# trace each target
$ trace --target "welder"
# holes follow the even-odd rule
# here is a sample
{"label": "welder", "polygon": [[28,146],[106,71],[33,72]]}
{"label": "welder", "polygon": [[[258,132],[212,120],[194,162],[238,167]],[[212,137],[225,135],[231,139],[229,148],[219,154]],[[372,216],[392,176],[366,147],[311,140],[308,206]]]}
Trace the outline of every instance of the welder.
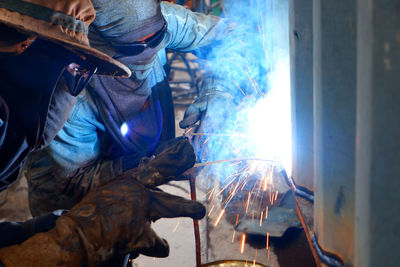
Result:
{"label": "welder", "polygon": [[[235,109],[237,92],[243,97],[232,79],[233,71],[218,73],[222,65],[232,66],[241,61],[244,69],[257,60],[253,58],[247,58],[242,46],[226,46],[222,49],[223,55],[216,58],[215,52],[225,40],[239,44],[240,38],[246,39],[247,30],[243,27],[235,26],[231,21],[213,16],[193,12],[179,5],[155,0],[92,0],[96,13],[89,36],[92,45],[128,66],[132,72],[130,79],[95,75],[93,79],[77,98],[77,101],[65,125],[48,148],[31,156],[27,173],[29,188],[29,203],[32,214],[37,216],[53,210],[68,208],[76,203],[86,194],[105,181],[112,179],[117,175],[138,165],[141,159],[156,156],[163,145],[170,142],[172,146],[182,141],[175,140],[175,120],[171,92],[164,69],[167,48],[184,52],[192,52],[201,58],[213,59],[214,68],[202,75],[198,98],[188,108],[180,125],[183,128],[191,127],[203,117],[201,128],[218,128],[218,125],[204,125],[208,116],[218,117],[221,121]],[[236,74],[236,82],[240,84],[239,77],[246,72],[240,69]]]}
{"label": "welder", "polygon": [[[90,0],[1,0],[0,6],[0,190],[4,190],[15,181],[27,156],[30,152],[47,146],[66,121],[76,101],[75,96],[79,94],[96,72],[100,75],[129,76],[131,71],[124,65],[90,46],[87,35],[89,25],[95,17],[95,12]],[[205,215],[204,207],[199,203],[183,199],[151,188],[175,178],[194,164],[195,158],[192,147],[184,140],[162,147],[158,156],[151,161],[142,161],[140,167],[122,174],[114,181],[102,183],[68,211],[48,215],[22,223],[0,223],[1,246],[0,253],[0,266],[98,266],[105,265],[129,252],[160,257],[168,256],[168,245],[165,240],[158,237],[150,227],[150,222],[163,217],[187,216],[198,219]]]}

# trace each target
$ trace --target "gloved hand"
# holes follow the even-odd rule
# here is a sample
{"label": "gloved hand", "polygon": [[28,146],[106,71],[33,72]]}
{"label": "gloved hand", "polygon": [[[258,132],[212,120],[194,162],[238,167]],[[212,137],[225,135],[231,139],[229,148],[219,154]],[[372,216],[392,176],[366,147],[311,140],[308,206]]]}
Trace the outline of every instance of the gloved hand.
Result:
{"label": "gloved hand", "polygon": [[217,114],[212,114],[217,117],[214,122],[220,121],[224,118],[228,116],[229,112],[233,111],[228,109],[233,106],[233,97],[227,93],[218,91],[219,92],[212,92],[198,97],[193,103],[189,105],[185,112],[182,120],[179,124],[180,128],[185,129],[194,126],[197,122],[201,120],[207,115],[207,111],[213,110],[217,112]]}
{"label": "gloved hand", "polygon": [[[229,93],[218,91],[214,91],[207,94],[205,94],[196,99],[194,103],[189,106],[185,112],[183,120],[178,124],[182,128],[187,128],[196,126],[194,132],[203,134],[205,135],[195,136],[190,140],[196,152],[197,157],[200,162],[214,159],[206,144],[206,140],[214,136],[207,134],[211,133],[212,134],[225,132],[235,112],[236,108],[233,97]],[[200,121],[199,125],[194,125],[199,121]],[[219,136],[219,140],[221,140]]]}
{"label": "gloved hand", "polygon": [[143,158],[138,167],[124,173],[133,177],[146,186],[153,187],[166,183],[170,181],[179,179],[179,176],[194,165],[196,159],[193,148],[189,141],[185,138],[180,137],[172,140],[159,147],[155,152],[155,158]]}
{"label": "gloved hand", "polygon": [[205,214],[205,209],[203,205],[197,202],[188,200],[163,192],[149,189],[134,179],[128,176],[122,176],[103,186],[96,191],[89,193],[75,206],[68,213],[63,215],[57,220],[55,228],[45,233],[37,234],[21,244],[0,249],[0,260],[6,267],[13,266],[100,266],[106,266],[111,260],[131,252],[157,257],[166,257],[170,253],[167,241],[159,237],[150,227],[150,223],[160,218],[189,217],[200,220]]}

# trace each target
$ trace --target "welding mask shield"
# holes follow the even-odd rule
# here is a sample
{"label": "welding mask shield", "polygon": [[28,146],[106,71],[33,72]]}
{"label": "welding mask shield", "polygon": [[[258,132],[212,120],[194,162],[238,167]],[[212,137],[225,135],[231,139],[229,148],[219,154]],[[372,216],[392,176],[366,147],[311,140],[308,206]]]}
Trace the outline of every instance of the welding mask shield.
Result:
{"label": "welding mask shield", "polygon": [[85,63],[78,56],[56,44],[38,39],[21,55],[0,59],[1,95],[9,105],[11,115],[19,117],[16,119],[19,123],[18,128],[23,128],[28,135],[30,141],[30,145],[37,149],[44,129],[50,103],[56,88],[66,91],[73,95],[78,94],[83,88],[95,71],[95,67],[89,66],[90,72],[84,76],[70,72],[67,68],[72,63],[77,62],[76,66],[78,66],[76,72],[83,72],[78,69],[83,67],[79,64]]}
{"label": "welding mask shield", "polygon": [[32,92],[40,95],[42,90],[52,90],[58,82],[63,81],[65,88],[69,91],[71,95],[75,96],[79,94],[87,84],[94,73],[96,72],[97,68],[84,60],[74,53],[54,43],[38,39],[25,52],[17,56],[7,58],[0,61],[0,70],[3,74],[7,74],[8,79],[4,80],[8,83],[13,83],[13,86],[27,88]]}

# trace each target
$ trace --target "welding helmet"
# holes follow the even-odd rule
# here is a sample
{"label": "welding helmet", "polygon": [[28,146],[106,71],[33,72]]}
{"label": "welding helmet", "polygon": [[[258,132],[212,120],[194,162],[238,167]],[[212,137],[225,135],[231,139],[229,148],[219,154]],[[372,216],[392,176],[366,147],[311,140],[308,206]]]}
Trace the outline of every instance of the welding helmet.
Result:
{"label": "welding helmet", "polygon": [[129,77],[131,73],[129,69],[123,64],[103,53],[93,48],[89,45],[88,34],[88,27],[95,17],[95,11],[90,0],[2,0],[0,3],[0,23],[15,29],[29,37],[19,42],[0,42],[0,52],[20,54],[28,47],[34,38],[37,38],[53,42],[81,56],[83,60],[90,61],[93,65],[97,66],[97,74],[104,74]]}
{"label": "welding helmet", "polygon": [[133,78],[140,80],[146,79],[150,72],[154,64],[154,60],[157,53],[162,47],[163,41],[167,31],[167,24],[161,12],[160,4],[160,0],[117,0],[113,1],[105,0],[91,0],[96,11],[96,18],[92,25],[95,27],[100,34],[111,46],[115,52],[114,57],[125,63],[131,69]]}

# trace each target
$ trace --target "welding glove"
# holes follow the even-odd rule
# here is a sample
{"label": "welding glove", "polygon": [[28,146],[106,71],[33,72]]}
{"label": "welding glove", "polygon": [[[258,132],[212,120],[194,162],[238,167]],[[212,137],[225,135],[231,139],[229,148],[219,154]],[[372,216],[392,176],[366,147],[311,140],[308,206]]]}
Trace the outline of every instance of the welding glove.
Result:
{"label": "welding glove", "polygon": [[167,241],[159,237],[150,227],[151,222],[161,218],[188,217],[195,219],[202,219],[205,214],[205,209],[202,204],[159,191],[149,189],[136,180],[128,176],[121,176],[86,196],[67,213],[58,218],[55,227],[48,232],[37,234],[21,244],[0,249],[0,260],[6,267],[13,266],[93,266],[106,266],[112,260],[128,253],[140,254],[157,257],[166,257],[169,253],[169,247]]}
{"label": "welding glove", "polygon": [[220,122],[229,117],[230,112],[232,112],[231,108],[234,108],[233,97],[229,93],[222,91],[217,90],[213,90],[202,94],[196,98],[196,100],[185,110],[184,116],[182,120],[179,124],[180,128],[185,129],[194,126],[198,122],[206,118],[210,118],[210,116],[214,116],[214,120],[209,121],[216,125],[218,121]]}
{"label": "welding glove", "polygon": [[[177,180],[181,174],[194,165],[195,161],[195,156],[193,148],[189,141],[184,138],[176,138],[165,144],[155,151],[153,157],[146,157],[148,152],[141,154],[136,154],[123,156],[114,161],[100,161],[96,164],[90,165],[86,168],[81,168],[78,173],[55,184],[53,176],[46,178],[48,180],[47,184],[53,184],[62,188],[62,194],[74,198],[75,203],[66,203],[61,205],[56,203],[50,207],[57,207],[70,208],[79,201],[81,197],[94,190],[123,173],[141,182],[147,186],[154,187],[168,182],[172,180]],[[43,194],[49,194],[47,191],[37,198],[43,202],[42,198]],[[32,175],[28,173],[30,178]]]}
{"label": "welding glove", "polygon": [[[223,133],[231,122],[236,109],[236,105],[234,101],[234,97],[225,91],[219,90],[211,90],[200,93],[199,97],[189,106],[185,112],[183,119],[178,125],[183,129],[191,127],[196,129],[193,131],[204,135],[195,136],[190,140],[195,150],[199,162],[216,159],[215,158],[210,151],[209,146],[205,144],[210,138],[210,133]],[[196,125],[197,121],[200,124]]]}
{"label": "welding glove", "polygon": [[193,148],[189,141],[186,138],[180,137],[164,143],[157,148],[154,153],[154,157],[150,158],[143,157],[138,167],[125,172],[125,175],[128,175],[134,178],[146,186],[151,187],[155,187],[159,185],[164,184],[172,180],[179,180],[185,178],[179,176],[194,165],[196,159]]}

